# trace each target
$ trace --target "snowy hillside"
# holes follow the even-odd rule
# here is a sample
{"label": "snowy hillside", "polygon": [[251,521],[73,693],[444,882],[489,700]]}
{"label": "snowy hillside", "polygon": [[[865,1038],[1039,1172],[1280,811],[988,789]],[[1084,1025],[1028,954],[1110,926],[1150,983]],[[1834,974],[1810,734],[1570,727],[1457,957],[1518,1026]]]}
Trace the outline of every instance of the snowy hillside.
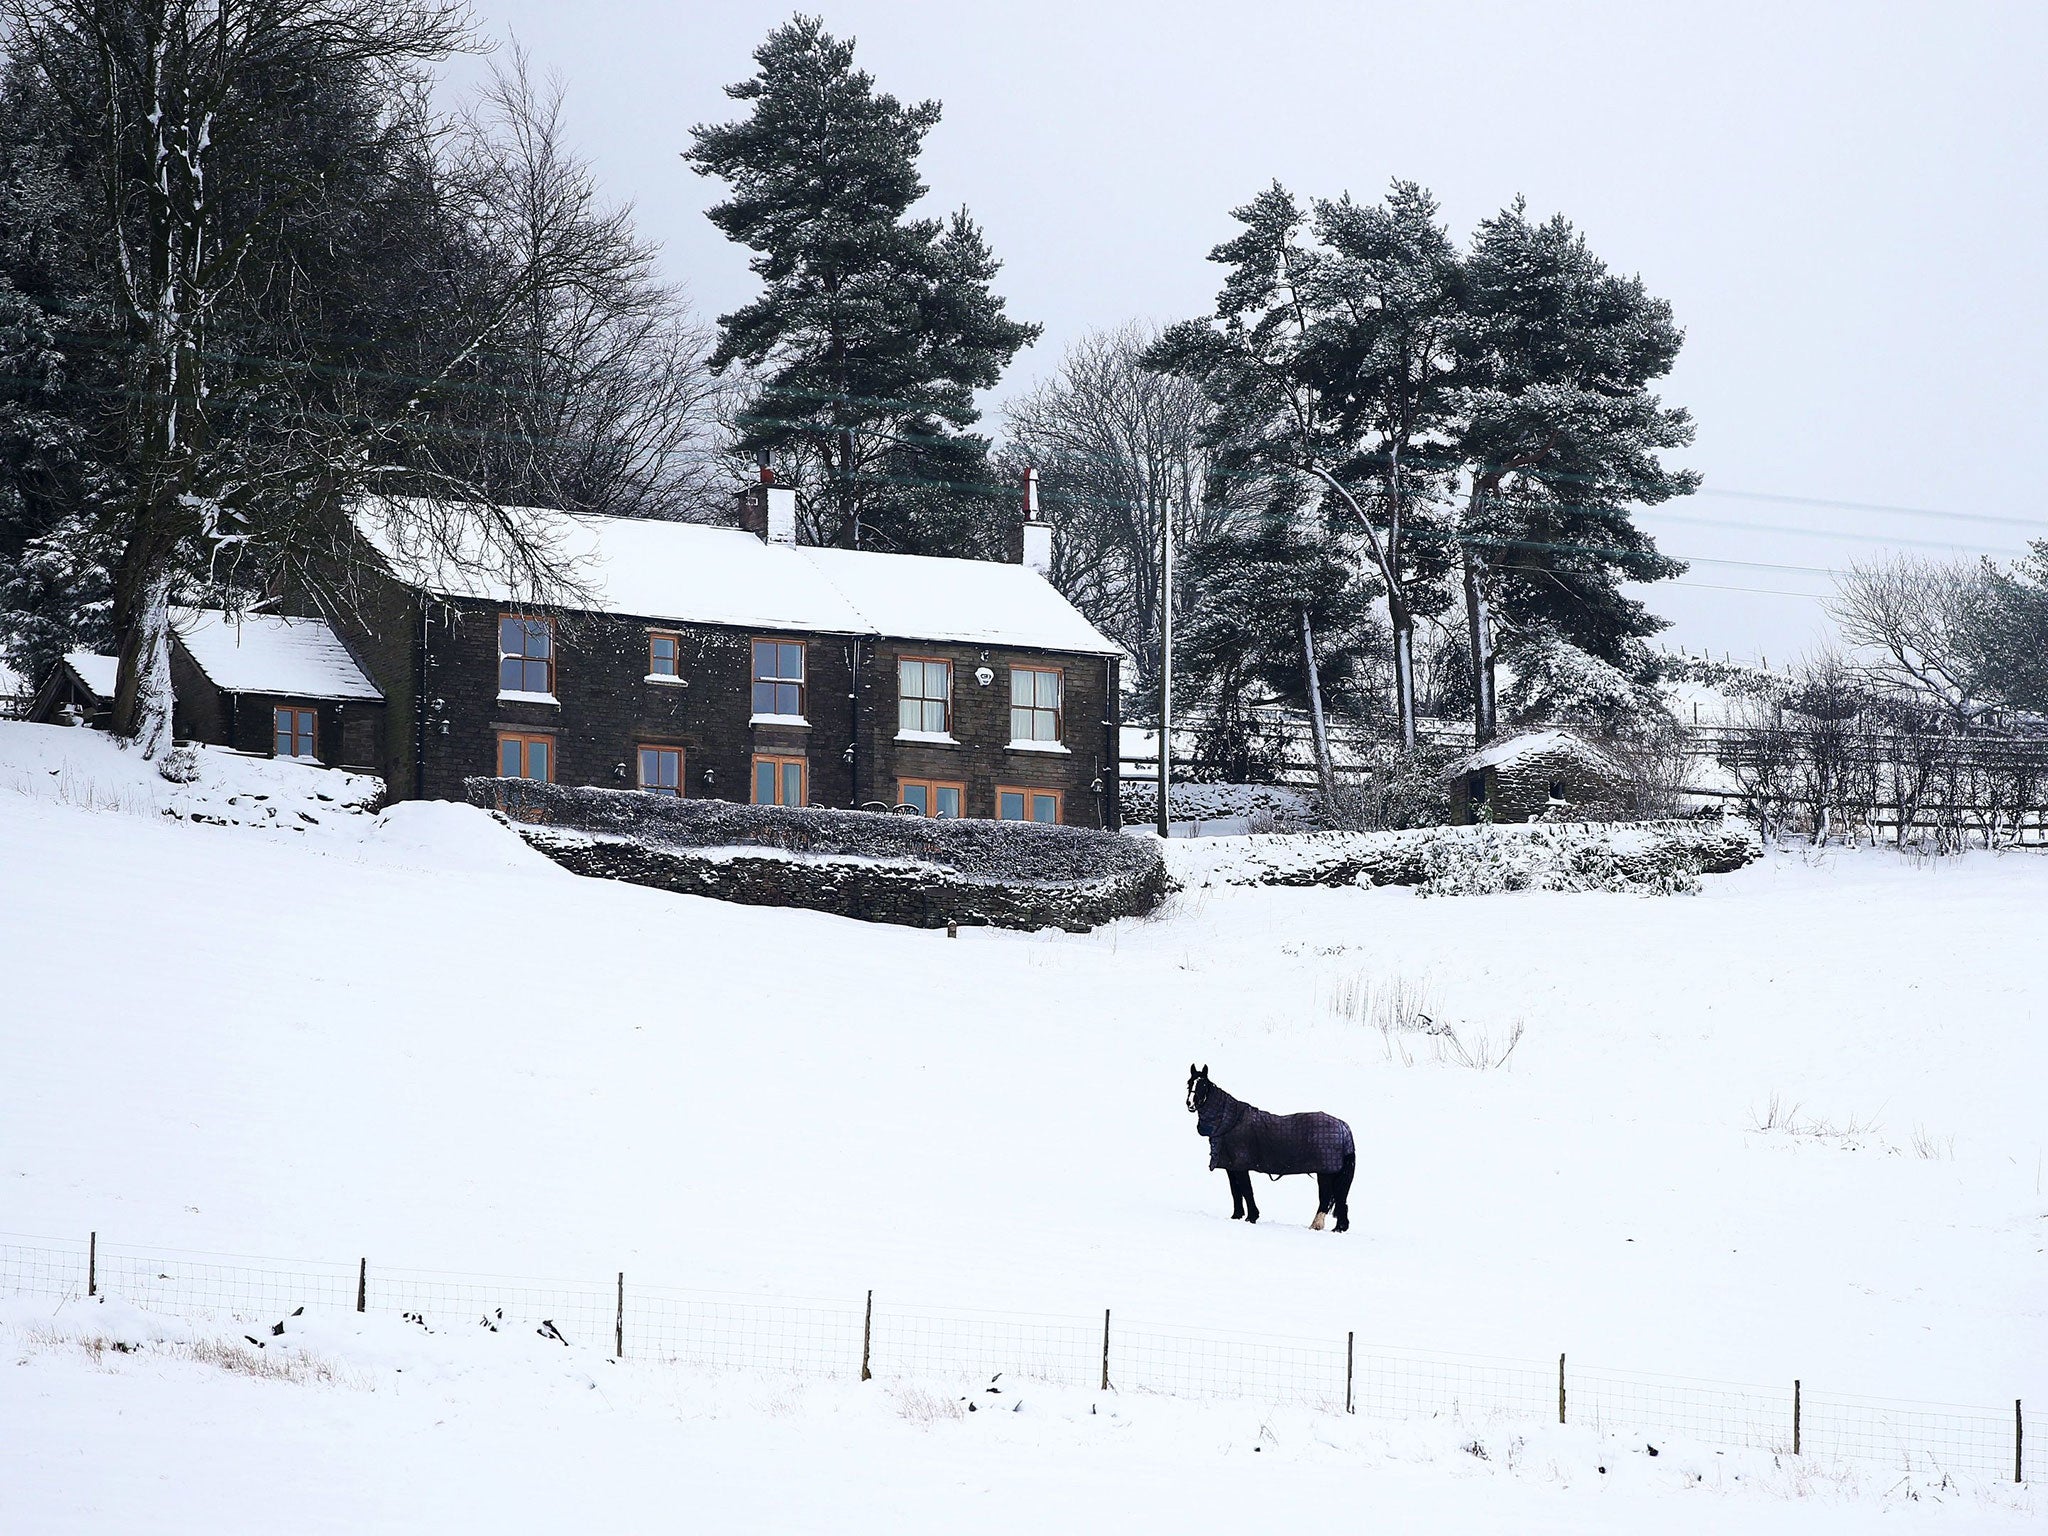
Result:
{"label": "snowy hillside", "polygon": [[[2048,1210],[2039,1086],[2048,1070],[2038,957],[2048,858],[1774,855],[1687,898],[1537,893],[1424,901],[1403,890],[1200,889],[1096,934],[932,933],[694,900],[567,876],[473,809],[413,804],[375,815],[341,776],[208,751],[195,786],[168,787],[91,733],[0,723],[0,945],[10,992],[0,1035],[0,1231],[227,1254],[666,1285],[712,1291],[1119,1318],[1429,1350],[1965,1403],[2048,1402]],[[1003,1382],[1026,1410],[996,1423],[958,1411],[972,1383],[705,1378],[532,1338],[312,1315],[258,1355],[242,1329],[92,1305],[0,1300],[13,1390],[0,1406],[0,1528],[449,1528],[479,1514],[508,1529],[572,1525],[600,1492],[626,1529],[690,1508],[708,1529],[1086,1529],[1125,1509],[1144,1526],[1355,1508],[1404,1528],[1862,1530],[1883,1510],[1907,1529],[2019,1528],[2040,1511],[2033,1492],[1682,1447],[1657,1460],[1583,1427],[1469,1428]],[[1259,1106],[1341,1113],[1359,1140],[1352,1233],[1311,1233],[1312,1185],[1260,1181],[1261,1225],[1238,1224],[1180,1098],[1189,1061]]]}

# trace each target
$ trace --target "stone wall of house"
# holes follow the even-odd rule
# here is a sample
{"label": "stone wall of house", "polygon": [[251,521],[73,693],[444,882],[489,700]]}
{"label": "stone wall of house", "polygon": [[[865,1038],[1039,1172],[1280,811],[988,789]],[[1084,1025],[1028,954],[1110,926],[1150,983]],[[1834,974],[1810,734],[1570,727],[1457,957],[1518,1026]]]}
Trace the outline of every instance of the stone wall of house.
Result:
{"label": "stone wall of house", "polygon": [[[1056,791],[1066,824],[1116,827],[1114,749],[1118,694],[1113,663],[1102,658],[951,645],[919,646],[841,636],[795,635],[587,614],[562,615],[555,623],[555,703],[499,697],[498,604],[416,600],[385,578],[373,578],[348,613],[329,616],[337,632],[391,701],[383,761],[395,797],[461,798],[466,778],[496,772],[500,732],[551,737],[558,784],[637,788],[640,746],[679,749],[685,797],[749,801],[756,754],[800,757],[805,761],[809,805],[837,807],[898,803],[903,778],[964,785],[967,816],[993,818],[1000,786]],[[898,658],[904,655],[939,658],[953,662],[954,744],[898,741]],[[1020,664],[1058,668],[1064,676],[1064,751],[1031,751],[1009,747],[1009,671]],[[806,655],[805,724],[753,720],[752,643],[756,638],[800,641]],[[649,666],[649,640],[658,633],[679,637],[678,677],[656,680]],[[413,715],[414,680],[424,668],[421,712]],[[993,675],[986,686],[976,680],[985,665]]]}
{"label": "stone wall of house", "polygon": [[478,777],[466,786],[470,800],[502,814],[531,844],[576,873],[748,904],[800,907],[864,920],[931,928],[953,923],[1032,929],[1051,925],[1077,931],[1153,909],[1165,892],[1166,876],[1156,844],[1098,830],[970,820],[947,822],[877,813],[759,807]]}

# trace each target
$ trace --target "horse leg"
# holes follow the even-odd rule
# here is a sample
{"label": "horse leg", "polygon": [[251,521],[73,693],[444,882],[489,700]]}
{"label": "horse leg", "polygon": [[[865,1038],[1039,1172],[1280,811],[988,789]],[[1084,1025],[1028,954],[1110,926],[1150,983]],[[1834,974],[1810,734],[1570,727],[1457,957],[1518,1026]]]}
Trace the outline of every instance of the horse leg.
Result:
{"label": "horse leg", "polygon": [[1231,1220],[1241,1220],[1244,1216],[1244,1206],[1246,1195],[1245,1176],[1240,1170],[1225,1170],[1231,1194],[1233,1206]]}
{"label": "horse leg", "polygon": [[1342,1168],[1334,1177],[1335,1189],[1334,1208],[1336,1216],[1335,1230],[1341,1233],[1349,1230],[1348,1193],[1355,1175],[1356,1162],[1355,1153],[1347,1157]]}
{"label": "horse leg", "polygon": [[1319,1170],[1315,1175],[1318,1189],[1318,1208],[1310,1225],[1312,1230],[1321,1231],[1325,1226],[1325,1217],[1331,1210],[1334,1203],[1331,1188],[1331,1174]]}
{"label": "horse leg", "polygon": [[1253,1177],[1251,1171],[1244,1171],[1237,1175],[1243,1182],[1244,1199],[1247,1223],[1256,1224],[1260,1215],[1254,1195]]}

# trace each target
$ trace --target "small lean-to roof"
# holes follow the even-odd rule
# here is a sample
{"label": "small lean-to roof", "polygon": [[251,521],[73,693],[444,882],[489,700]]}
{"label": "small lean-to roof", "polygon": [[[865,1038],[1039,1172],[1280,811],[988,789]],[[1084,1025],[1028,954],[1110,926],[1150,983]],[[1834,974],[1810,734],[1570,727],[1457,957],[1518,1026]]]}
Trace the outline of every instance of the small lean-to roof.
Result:
{"label": "small lean-to roof", "polygon": [[[1119,653],[1051,584],[1023,565],[772,544],[744,531],[694,524],[526,509],[511,510],[553,562],[564,568],[577,592],[559,598],[560,605],[639,618],[773,631],[854,635],[1105,655]],[[447,541],[431,539],[421,530],[449,519],[415,517],[403,501],[370,501],[357,507],[355,525],[401,581],[444,596],[525,605],[536,601],[520,565],[478,518]]]}
{"label": "small lean-to roof", "polygon": [[381,701],[384,697],[358,666],[326,621],[255,613],[232,618],[217,610],[173,609],[172,628],[187,652],[209,681],[227,692],[275,695],[313,700]]}
{"label": "small lean-to roof", "polygon": [[1561,751],[1581,758],[1606,772],[1621,773],[1620,765],[1598,748],[1571,732],[1559,728],[1525,733],[1494,742],[1450,765],[1444,772],[1448,776],[1504,767],[1539,756]]}
{"label": "small lean-to roof", "polygon": [[111,702],[117,690],[118,657],[80,651],[65,653],[62,660],[97,698]]}

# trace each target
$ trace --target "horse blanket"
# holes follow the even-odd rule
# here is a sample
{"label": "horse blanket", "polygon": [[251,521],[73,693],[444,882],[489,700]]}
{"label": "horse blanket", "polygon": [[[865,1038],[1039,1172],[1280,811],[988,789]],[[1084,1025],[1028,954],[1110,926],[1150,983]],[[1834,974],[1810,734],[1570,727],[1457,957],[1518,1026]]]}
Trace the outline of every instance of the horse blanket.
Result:
{"label": "horse blanket", "polygon": [[1345,1121],[1324,1111],[1277,1115],[1253,1107],[1212,1085],[1197,1114],[1197,1131],[1211,1140],[1211,1170],[1260,1172],[1276,1176],[1339,1171],[1356,1154],[1351,1130]]}

